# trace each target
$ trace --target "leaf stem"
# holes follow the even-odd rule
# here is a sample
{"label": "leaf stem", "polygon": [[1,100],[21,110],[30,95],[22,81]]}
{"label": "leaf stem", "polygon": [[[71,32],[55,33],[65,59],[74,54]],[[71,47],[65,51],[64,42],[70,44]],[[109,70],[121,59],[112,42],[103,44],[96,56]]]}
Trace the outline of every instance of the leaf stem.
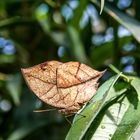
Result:
{"label": "leaf stem", "polygon": [[111,70],[118,74],[120,73],[120,77],[122,77],[125,81],[129,83],[130,81],[130,79],[125,75],[121,72],[115,67],[111,64],[110,63],[109,67]]}

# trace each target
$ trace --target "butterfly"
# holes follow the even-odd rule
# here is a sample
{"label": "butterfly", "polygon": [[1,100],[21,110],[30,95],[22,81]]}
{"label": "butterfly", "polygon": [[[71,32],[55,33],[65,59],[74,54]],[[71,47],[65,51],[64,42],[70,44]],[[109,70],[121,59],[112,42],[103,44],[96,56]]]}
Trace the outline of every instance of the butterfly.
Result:
{"label": "butterfly", "polygon": [[47,104],[52,106],[58,109],[62,114],[69,115],[78,112],[83,106],[85,104],[94,96],[98,87],[98,83],[97,82],[99,79],[104,73],[104,71],[100,72],[96,70],[93,69],[85,64],[84,64],[77,62],[68,62],[64,63],[56,61],[46,61],[46,62],[27,68],[22,68],[21,70],[25,80],[28,86],[34,93],[39,99]]}

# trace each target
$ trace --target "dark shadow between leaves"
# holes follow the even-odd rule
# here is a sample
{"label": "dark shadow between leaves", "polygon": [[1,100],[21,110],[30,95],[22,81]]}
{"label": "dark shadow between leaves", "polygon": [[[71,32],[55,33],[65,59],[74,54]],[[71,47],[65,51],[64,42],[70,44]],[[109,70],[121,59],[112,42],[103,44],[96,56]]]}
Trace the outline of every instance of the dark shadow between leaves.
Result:
{"label": "dark shadow between leaves", "polygon": [[130,89],[129,91],[128,89],[126,96],[127,94],[127,98],[131,105],[132,104],[134,107],[134,109],[137,109],[139,100],[138,99],[138,95],[134,90]]}

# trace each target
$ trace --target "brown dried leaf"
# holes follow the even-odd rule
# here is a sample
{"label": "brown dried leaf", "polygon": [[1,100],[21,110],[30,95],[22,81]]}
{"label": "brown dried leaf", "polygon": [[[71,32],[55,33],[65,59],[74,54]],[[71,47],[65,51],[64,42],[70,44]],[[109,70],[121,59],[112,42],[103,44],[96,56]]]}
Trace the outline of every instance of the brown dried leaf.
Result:
{"label": "brown dried leaf", "polygon": [[36,95],[40,99],[46,103],[59,109],[59,111],[63,113],[64,114],[70,114],[76,112],[86,103],[93,97],[96,92],[98,85],[97,80],[102,76],[104,72],[100,72],[95,70],[84,64],[82,64],[78,62],[71,62],[63,63],[56,61],[49,61],[29,68],[23,69],[21,69],[24,77],[27,83],[30,88]]}

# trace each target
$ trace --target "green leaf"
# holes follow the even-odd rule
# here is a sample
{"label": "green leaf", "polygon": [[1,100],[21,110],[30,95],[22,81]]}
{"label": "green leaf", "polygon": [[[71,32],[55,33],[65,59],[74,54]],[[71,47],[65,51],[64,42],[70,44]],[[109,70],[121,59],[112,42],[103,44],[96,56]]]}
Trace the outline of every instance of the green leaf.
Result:
{"label": "green leaf", "polygon": [[72,52],[76,60],[77,60],[84,63],[89,63],[89,61],[85,53],[84,47],[80,39],[79,33],[78,32],[74,27],[70,26],[68,26],[67,31],[69,37],[70,43],[71,52]]}
{"label": "green leaf", "polygon": [[26,47],[24,47],[18,43],[14,40],[13,40],[15,44],[16,49],[18,56],[19,58],[20,56],[20,62],[26,64],[28,63],[29,58],[29,54],[27,50],[24,48]]}
{"label": "green leaf", "polygon": [[27,124],[19,128],[11,133],[7,139],[8,140],[20,140],[24,138],[27,138],[25,137],[31,134],[31,133],[40,128],[41,128],[46,125],[46,121],[43,120],[42,122],[42,120],[34,123],[33,122],[33,126],[30,122],[27,126]]}
{"label": "green leaf", "polygon": [[71,22],[69,22],[71,26],[72,26],[79,31],[80,28],[79,25],[80,20],[86,7],[88,2],[88,0],[80,0],[79,3],[78,7],[74,10],[74,15],[70,21]]}
{"label": "green leaf", "polygon": [[15,61],[15,55],[9,55],[1,54],[0,57],[0,64],[4,64],[9,63],[7,64],[12,63]]}
{"label": "green leaf", "polygon": [[0,81],[5,81],[7,79],[7,75],[3,73],[0,72]]}
{"label": "green leaf", "polygon": [[[105,43],[100,46],[94,47],[92,47],[89,53],[90,53],[90,58],[93,63],[94,68],[95,67],[98,67],[102,65],[106,65],[106,63],[109,59],[110,62],[113,56],[113,43],[111,42],[107,42],[109,43]],[[103,56],[101,57],[99,59],[99,56]]]}
{"label": "green leaf", "polygon": [[[105,3],[104,9],[105,11],[106,12],[111,16],[122,25],[128,29],[133,35],[136,40],[140,43],[140,23],[132,17],[131,17],[125,13],[114,7],[112,7],[114,6],[108,3]],[[91,0],[91,1],[99,6],[99,2],[96,0]]]}
{"label": "green leaf", "polygon": [[136,77],[131,77],[133,78],[131,82],[131,84],[134,88],[136,91],[138,95],[139,100],[140,102],[140,78]]}
{"label": "green leaf", "polygon": [[102,13],[104,6],[105,0],[101,0],[101,4],[100,15]]}
{"label": "green leaf", "polygon": [[[92,46],[90,50],[89,55],[90,58],[93,63],[94,68],[95,67],[98,67],[102,65],[106,65],[110,64],[111,60],[112,62],[114,58],[114,50],[113,41],[109,41],[111,42],[106,42],[100,45],[96,46]],[[132,37],[128,36],[130,37],[123,37],[119,39],[119,44],[118,48],[121,49],[122,49],[122,45],[123,46],[127,43],[125,42],[130,42],[132,41]],[[99,59],[99,56],[103,56],[101,57]]]}
{"label": "green leaf", "polygon": [[[117,75],[113,77],[107,81],[98,89],[96,94],[85,108],[82,109],[80,113],[82,115],[76,115],[73,121],[72,127],[70,129],[67,135],[66,140],[71,140],[69,139],[78,140],[82,139],[85,134],[87,130],[90,126],[92,122],[95,118],[101,109],[105,102],[105,98],[108,94],[115,83],[118,79],[120,75]],[[82,117],[85,116],[87,117]]]}
{"label": "green leaf", "polygon": [[0,21],[0,28],[6,27],[20,20],[20,18],[18,17],[14,17]]}
{"label": "green leaf", "polygon": [[35,19],[31,18],[21,18],[20,16],[17,16],[13,17],[1,20],[0,23],[0,29],[4,29],[5,28],[6,29],[10,27],[14,27],[18,25],[23,25],[28,24],[29,25],[34,23],[35,21]]}
{"label": "green leaf", "polygon": [[[111,138],[115,132],[117,128],[117,126],[120,122],[129,105],[127,101],[125,100],[122,101],[124,102],[120,102],[122,103],[116,101],[116,97],[115,100],[114,100],[108,104],[107,103],[107,107],[103,108],[102,112],[99,114],[93,122],[91,126],[90,131],[88,133],[90,134],[90,138],[93,139],[99,139],[101,137],[104,139],[111,139]],[[120,94],[123,100],[124,95],[123,97],[122,94],[123,96],[123,92],[124,94],[126,90],[124,87],[124,90],[118,91],[118,94],[114,88],[113,87],[111,91],[110,89],[110,94],[116,94],[114,95],[119,94]],[[109,105],[110,107],[107,110],[107,108]]]}
{"label": "green leaf", "polygon": [[12,98],[14,103],[16,104],[14,105],[19,105],[20,101],[21,86],[21,75],[17,74],[15,75],[13,75],[9,76],[6,82],[6,86],[8,91],[9,91],[9,95],[10,94]]}
{"label": "green leaf", "polygon": [[[98,115],[92,123],[90,127],[85,136],[85,139],[95,139],[95,140],[100,138],[105,139],[109,139],[114,140],[118,139],[119,140],[127,140],[131,137],[138,126],[139,126],[140,122],[140,117],[139,119],[140,113],[140,100],[138,99],[139,89],[138,85],[140,84],[140,79],[136,77],[131,77],[132,80],[130,84],[134,87],[130,89],[130,87],[129,83],[123,83],[119,81],[110,91],[110,96],[108,100],[109,101],[110,100]],[[110,98],[111,99],[113,95],[120,95],[115,97],[118,97],[113,99],[111,102]],[[127,77],[130,78],[130,77],[131,76]]]}
{"label": "green leaf", "polygon": [[88,1],[86,0],[81,0],[79,3],[78,7],[75,9],[73,13],[74,13],[74,14],[71,20],[70,20],[68,25],[70,25],[67,28],[68,38],[70,42],[68,43],[70,43],[70,47],[73,57],[77,60],[84,63],[91,64],[88,59],[85,52],[84,47],[80,38],[80,28],[79,23],[80,25],[80,20],[87,5]]}
{"label": "green leaf", "polygon": [[131,138],[134,132],[138,126],[140,122],[140,102],[138,100],[137,93],[134,91],[129,91],[128,93],[127,91],[127,96],[125,97],[128,97],[124,99],[127,103],[124,104],[129,104],[128,108],[125,112],[125,114],[124,114],[122,119],[121,120],[121,121],[118,126],[116,131],[112,138],[112,140],[116,140],[117,139],[122,140],[126,140],[130,139],[130,136]]}

